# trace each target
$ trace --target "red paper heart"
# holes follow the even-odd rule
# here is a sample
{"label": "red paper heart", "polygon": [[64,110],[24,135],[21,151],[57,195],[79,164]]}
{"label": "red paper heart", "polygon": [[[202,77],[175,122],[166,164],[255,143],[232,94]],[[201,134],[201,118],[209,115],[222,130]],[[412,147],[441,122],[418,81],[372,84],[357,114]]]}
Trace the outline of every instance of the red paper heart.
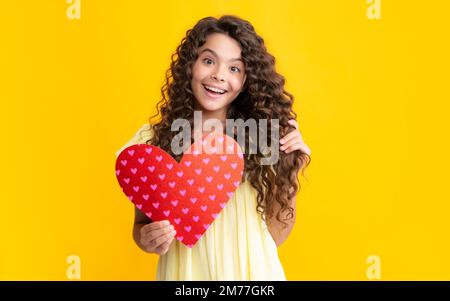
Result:
{"label": "red paper heart", "polygon": [[121,152],[116,161],[116,174],[119,184],[127,197],[143,212],[154,221],[169,220],[177,232],[176,238],[190,248],[198,241],[215,219],[231,197],[239,185],[243,172],[244,163],[242,151],[236,141],[229,136],[212,133],[191,145],[189,149],[184,152],[182,159],[179,163],[163,150],[156,146],[144,144],[138,144],[128,147]]}

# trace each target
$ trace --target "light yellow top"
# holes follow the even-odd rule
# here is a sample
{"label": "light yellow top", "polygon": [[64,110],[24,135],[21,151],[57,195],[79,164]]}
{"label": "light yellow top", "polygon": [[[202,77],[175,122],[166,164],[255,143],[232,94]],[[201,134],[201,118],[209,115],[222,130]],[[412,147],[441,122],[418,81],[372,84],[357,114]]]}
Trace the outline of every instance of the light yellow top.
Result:
{"label": "light yellow top", "polygon": [[[286,280],[284,272],[278,256],[276,244],[273,239],[260,215],[256,210],[257,200],[257,192],[247,180],[239,186],[226,206],[198,242],[191,249],[174,239],[167,253],[159,258],[157,270],[157,280],[223,280],[227,281],[238,280]],[[151,125],[147,124],[140,128],[133,138],[120,149],[116,154],[117,157],[123,149],[134,144],[145,143],[152,135]]]}

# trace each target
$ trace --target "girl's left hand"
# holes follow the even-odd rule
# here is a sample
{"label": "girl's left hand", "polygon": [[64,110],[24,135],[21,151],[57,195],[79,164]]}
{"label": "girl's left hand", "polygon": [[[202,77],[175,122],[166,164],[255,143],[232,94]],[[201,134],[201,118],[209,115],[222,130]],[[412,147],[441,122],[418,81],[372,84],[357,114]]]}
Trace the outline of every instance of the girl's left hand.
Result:
{"label": "girl's left hand", "polygon": [[310,148],[303,142],[302,136],[299,130],[298,129],[298,123],[293,119],[287,121],[294,126],[295,126],[296,130],[292,131],[286,135],[281,139],[280,138],[280,143],[281,145],[280,150],[285,152],[286,154],[296,150],[300,150],[305,153],[309,156],[311,152]]}

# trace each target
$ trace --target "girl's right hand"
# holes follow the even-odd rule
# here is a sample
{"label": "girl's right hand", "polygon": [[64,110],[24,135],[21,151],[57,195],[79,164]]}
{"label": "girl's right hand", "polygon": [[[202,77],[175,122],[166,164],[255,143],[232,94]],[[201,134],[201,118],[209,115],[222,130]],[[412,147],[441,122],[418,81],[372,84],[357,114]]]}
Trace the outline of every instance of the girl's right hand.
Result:
{"label": "girl's right hand", "polygon": [[173,240],[176,234],[176,232],[170,222],[166,220],[162,221],[152,222],[143,226],[140,230],[140,242],[146,251],[150,253],[156,253],[160,255],[164,255],[168,251],[169,247]]}

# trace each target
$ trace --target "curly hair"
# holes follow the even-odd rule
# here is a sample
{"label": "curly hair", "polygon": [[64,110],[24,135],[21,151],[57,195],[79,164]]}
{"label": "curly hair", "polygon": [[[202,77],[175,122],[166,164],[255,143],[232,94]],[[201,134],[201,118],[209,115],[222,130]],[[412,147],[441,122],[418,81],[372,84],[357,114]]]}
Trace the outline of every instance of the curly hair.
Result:
{"label": "curly hair", "polygon": [[[284,89],[285,81],[284,77],[275,71],[275,58],[267,52],[264,41],[255,31],[253,26],[247,21],[233,15],[226,15],[219,18],[207,17],[200,20],[193,28],[188,30],[176,50],[171,57],[171,64],[165,75],[165,81],[161,89],[162,98],[157,105],[157,113],[148,119],[154,130],[154,136],[146,142],[162,148],[179,162],[182,156],[173,154],[170,146],[172,138],[178,133],[171,131],[171,125],[174,120],[179,118],[188,119],[193,129],[194,103],[194,95],[190,85],[192,76],[192,67],[198,57],[198,50],[206,41],[208,35],[215,33],[225,34],[237,41],[241,48],[241,55],[244,62],[247,78],[242,91],[231,104],[227,114],[227,119],[266,119],[269,130],[267,134],[267,141],[274,143],[279,147],[279,141],[271,141],[271,119],[279,119],[279,135],[282,137],[295,128],[287,122],[298,117],[292,108],[294,97]],[[242,182],[246,177],[257,192],[257,211],[264,221],[270,220],[274,217],[286,227],[289,220],[295,218],[291,200],[300,188],[298,173],[302,168],[302,174],[311,161],[309,155],[299,150],[288,153],[280,152],[278,161],[272,165],[262,165],[261,161],[265,156],[258,149],[256,154],[249,154],[244,150],[244,172]],[[244,133],[246,146],[248,142],[248,133]],[[279,211],[275,212],[274,205],[278,203]],[[152,119],[156,117],[161,117],[153,123]],[[286,218],[281,217],[286,213]]]}

